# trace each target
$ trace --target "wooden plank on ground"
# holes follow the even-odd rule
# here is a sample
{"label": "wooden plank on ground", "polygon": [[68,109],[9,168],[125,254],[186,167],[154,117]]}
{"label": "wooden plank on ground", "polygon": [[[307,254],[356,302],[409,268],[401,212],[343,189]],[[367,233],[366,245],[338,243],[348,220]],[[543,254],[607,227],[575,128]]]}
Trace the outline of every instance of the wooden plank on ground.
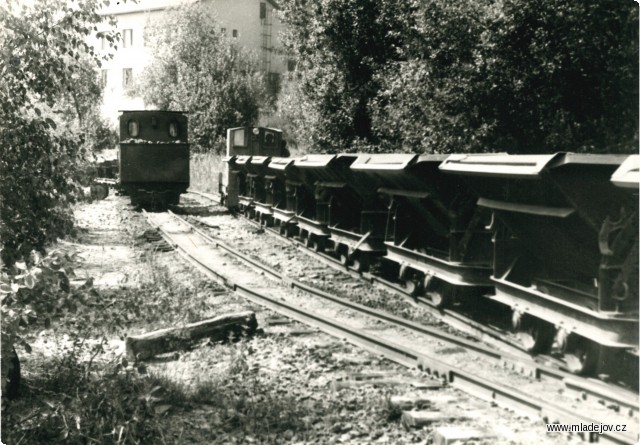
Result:
{"label": "wooden plank on ground", "polygon": [[206,338],[216,341],[227,341],[231,336],[238,337],[242,335],[253,335],[257,328],[257,322],[254,311],[246,311],[238,313],[226,314],[210,319],[178,327],[162,329],[144,334],[128,336],[125,342],[127,357],[132,360],[144,360],[159,354],[189,348],[197,341]]}

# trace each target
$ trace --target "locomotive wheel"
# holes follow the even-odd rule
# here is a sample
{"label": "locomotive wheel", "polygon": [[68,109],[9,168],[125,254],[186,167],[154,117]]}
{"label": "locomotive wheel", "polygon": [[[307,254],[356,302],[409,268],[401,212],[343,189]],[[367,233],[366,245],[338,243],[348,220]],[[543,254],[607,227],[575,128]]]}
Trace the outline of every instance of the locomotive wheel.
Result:
{"label": "locomotive wheel", "polygon": [[535,354],[545,353],[549,352],[553,343],[555,335],[555,327],[552,323],[524,314],[519,322],[518,336],[525,349],[530,353]]}
{"label": "locomotive wheel", "polygon": [[602,346],[591,340],[580,337],[578,337],[571,351],[565,355],[565,361],[569,370],[574,373],[584,375],[594,375],[597,369],[602,351]]}

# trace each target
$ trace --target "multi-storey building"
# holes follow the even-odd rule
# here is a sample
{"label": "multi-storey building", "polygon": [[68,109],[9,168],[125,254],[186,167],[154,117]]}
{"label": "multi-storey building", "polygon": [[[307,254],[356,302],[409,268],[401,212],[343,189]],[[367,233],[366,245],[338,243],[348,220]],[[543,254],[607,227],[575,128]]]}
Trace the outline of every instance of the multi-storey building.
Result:
{"label": "multi-storey building", "polygon": [[[101,75],[104,92],[103,114],[110,116],[116,115],[118,109],[128,109],[143,108],[145,103],[139,98],[130,98],[125,95],[126,89],[151,61],[151,55],[145,37],[145,28],[150,26],[171,8],[187,3],[191,3],[195,0],[139,0],[138,3],[127,2],[123,3],[112,1],[110,5],[101,11],[102,16],[114,16],[121,39],[112,59],[103,63]],[[262,69],[268,77],[270,88],[275,90],[279,82],[280,75],[288,69],[288,62],[281,49],[280,36],[282,24],[275,13],[277,6],[273,0],[200,0],[201,3],[211,8],[223,33],[229,37],[237,40],[239,45],[249,50],[258,56]],[[110,50],[108,43],[98,34],[97,48],[106,51]]]}

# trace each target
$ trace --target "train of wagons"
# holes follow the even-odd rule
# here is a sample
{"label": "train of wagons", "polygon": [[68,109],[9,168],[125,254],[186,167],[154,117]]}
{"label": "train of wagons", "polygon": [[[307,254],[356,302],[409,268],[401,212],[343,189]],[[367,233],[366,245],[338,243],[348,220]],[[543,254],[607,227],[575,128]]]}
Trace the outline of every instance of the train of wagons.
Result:
{"label": "train of wagons", "polygon": [[345,265],[363,271],[372,268],[377,272],[389,273],[413,295],[426,294],[437,307],[445,307],[460,299],[493,300],[512,315],[510,322],[531,353],[562,351],[572,371],[585,374],[599,372],[604,362],[614,363],[638,348],[638,212],[639,156],[560,153],[539,155],[312,154],[291,158],[282,144],[282,134],[278,129],[245,127],[227,130],[227,167],[220,190],[226,205],[266,224],[278,227],[282,235],[299,237],[311,248],[333,255]]}
{"label": "train of wagons", "polygon": [[[282,132],[274,128],[238,127],[227,131],[227,168],[222,179],[221,195],[226,206],[275,227],[285,236],[297,236],[316,251],[325,251],[358,271],[372,270],[402,284],[410,295],[425,295],[440,309],[461,300],[500,305],[511,313],[510,323],[531,353],[564,352],[570,368],[579,373],[598,373],[605,362],[612,364],[638,349],[638,214],[639,156],[575,154],[516,155],[316,154],[291,158],[283,143]],[[130,196],[133,204],[149,208],[165,208],[189,188],[189,153],[187,115],[177,111],[123,111],[120,118],[119,187]]]}

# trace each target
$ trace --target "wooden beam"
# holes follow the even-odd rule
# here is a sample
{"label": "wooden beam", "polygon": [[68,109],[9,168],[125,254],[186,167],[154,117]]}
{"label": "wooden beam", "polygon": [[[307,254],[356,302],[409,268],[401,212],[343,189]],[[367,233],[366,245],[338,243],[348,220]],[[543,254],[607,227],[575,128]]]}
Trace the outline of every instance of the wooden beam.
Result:
{"label": "wooden beam", "polygon": [[216,341],[226,341],[232,336],[236,338],[243,335],[251,336],[256,332],[257,322],[254,311],[246,311],[238,313],[228,314],[179,327],[162,329],[151,332],[127,337],[125,343],[127,357],[131,360],[144,360],[162,353],[187,349],[200,339],[207,338]]}

